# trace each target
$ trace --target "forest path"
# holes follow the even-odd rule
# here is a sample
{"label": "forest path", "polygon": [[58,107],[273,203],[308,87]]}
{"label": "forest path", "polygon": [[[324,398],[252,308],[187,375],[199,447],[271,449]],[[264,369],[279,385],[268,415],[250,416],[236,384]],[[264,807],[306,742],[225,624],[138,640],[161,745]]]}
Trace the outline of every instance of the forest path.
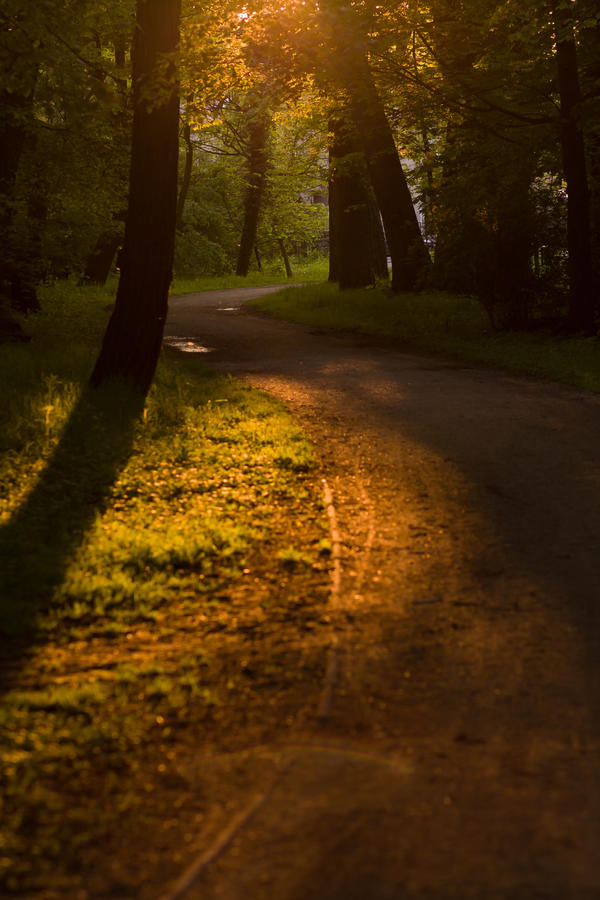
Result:
{"label": "forest path", "polygon": [[217,900],[396,900],[412,898],[597,898],[600,894],[600,451],[600,396],[445,359],[416,355],[364,336],[320,333],[239,310],[240,291],[172,297],[165,339],[184,339],[183,349],[214,348],[198,357],[284,400],[314,441],[333,504],[328,508],[340,536],[340,570],[331,598],[331,649],[323,696],[314,698],[314,729],[300,733],[283,721],[278,745],[255,747],[205,776],[234,793],[234,807],[249,814],[206,837],[213,850],[165,898]]}

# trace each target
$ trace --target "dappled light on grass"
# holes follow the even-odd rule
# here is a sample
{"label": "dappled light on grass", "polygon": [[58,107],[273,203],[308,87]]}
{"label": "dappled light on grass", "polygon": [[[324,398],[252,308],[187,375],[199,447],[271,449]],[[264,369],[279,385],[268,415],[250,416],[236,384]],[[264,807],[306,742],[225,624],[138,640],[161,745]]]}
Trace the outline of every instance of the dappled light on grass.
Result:
{"label": "dappled light on grass", "polygon": [[[327,557],[321,545],[326,533],[310,444],[280,403],[198,366],[197,360],[166,352],[144,409],[125,404],[123,392],[80,392],[86,370],[65,379],[57,352],[41,382],[32,364],[27,403],[15,403],[15,415],[5,423],[0,438],[12,448],[2,459],[1,537],[3,558],[2,629],[19,635],[3,641],[0,749],[5,764],[0,827],[0,880],[7,889],[30,892],[53,885],[60,896],[74,896],[87,861],[126,827],[141,839],[150,817],[167,818],[153,796],[154,786],[181,747],[195,746],[206,721],[225,730],[234,716],[278,692],[295,689],[306,654],[307,622],[320,615],[328,584]],[[64,328],[64,359],[77,336],[57,314],[56,329]],[[285,641],[275,647],[269,636],[276,626]],[[22,408],[36,410],[33,421],[20,419]],[[160,795],[170,811],[173,800],[166,787]],[[89,298],[85,291],[73,306]],[[36,353],[30,344],[21,353]]]}
{"label": "dappled light on grass", "polygon": [[[131,450],[134,423],[141,410],[142,398],[127,393],[121,385],[107,390],[84,392],[71,412],[53,452],[24,500],[0,530],[0,558],[2,562],[1,593],[4,598],[0,611],[0,627],[11,632],[34,630],[38,613],[43,615],[53,598],[54,592],[62,581],[68,560],[97,514],[104,506],[108,492]],[[48,420],[44,420],[45,440],[48,440]]]}

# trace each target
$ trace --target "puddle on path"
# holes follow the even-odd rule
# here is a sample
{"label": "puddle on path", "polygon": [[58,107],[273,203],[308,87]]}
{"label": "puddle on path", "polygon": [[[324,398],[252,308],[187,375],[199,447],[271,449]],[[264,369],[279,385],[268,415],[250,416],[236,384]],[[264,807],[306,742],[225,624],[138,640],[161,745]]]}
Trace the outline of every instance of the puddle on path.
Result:
{"label": "puddle on path", "polygon": [[198,341],[188,337],[174,336],[167,336],[163,338],[163,343],[172,348],[182,352],[193,353],[207,353],[214,352],[215,348],[205,346]]}

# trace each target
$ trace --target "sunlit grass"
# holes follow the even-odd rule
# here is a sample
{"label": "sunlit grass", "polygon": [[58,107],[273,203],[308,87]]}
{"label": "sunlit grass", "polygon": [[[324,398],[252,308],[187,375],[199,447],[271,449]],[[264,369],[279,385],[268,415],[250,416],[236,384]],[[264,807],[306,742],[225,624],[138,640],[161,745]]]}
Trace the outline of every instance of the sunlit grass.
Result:
{"label": "sunlit grass", "polygon": [[[222,717],[231,702],[248,705],[247,691],[261,683],[259,674],[249,688],[241,678],[238,645],[262,623],[266,609],[293,622],[297,603],[305,610],[320,599],[293,592],[293,615],[276,608],[285,581],[319,569],[326,532],[311,445],[281,404],[170,350],[164,354],[142,416],[134,422],[131,441],[100,498],[94,473],[86,480],[85,459],[55,467],[44,497],[49,497],[43,543],[36,542],[35,506],[24,516],[71,426],[108,316],[110,293],[63,284],[43,292],[44,313],[24,323],[32,342],[8,347],[0,362],[0,375],[9,401],[0,417],[0,566],[4,580],[0,603],[0,637],[4,630],[0,732],[3,778],[0,796],[0,882],[5,890],[30,897],[50,886],[57,896],[76,896],[81,870],[80,856],[127,826],[140,827],[147,795],[143,760],[157,750],[174,754],[187,729],[196,728],[217,709]],[[52,531],[70,526],[65,496],[89,513],[74,517],[80,531],[55,542]],[[75,435],[75,446],[106,442],[106,458],[111,460],[113,431]],[[301,549],[302,566],[285,566],[292,538]],[[118,392],[106,401],[113,405],[125,402]],[[104,459],[94,445],[90,460]]]}
{"label": "sunlit grass", "polygon": [[566,338],[540,332],[492,332],[484,308],[473,298],[439,292],[425,292],[418,294],[394,294],[385,289],[341,291],[332,283],[291,288],[248,303],[262,311],[296,322],[328,328],[348,330],[388,337],[418,349],[433,351],[479,362],[493,364],[521,373],[545,377],[589,390],[600,391],[600,341],[595,338]]}

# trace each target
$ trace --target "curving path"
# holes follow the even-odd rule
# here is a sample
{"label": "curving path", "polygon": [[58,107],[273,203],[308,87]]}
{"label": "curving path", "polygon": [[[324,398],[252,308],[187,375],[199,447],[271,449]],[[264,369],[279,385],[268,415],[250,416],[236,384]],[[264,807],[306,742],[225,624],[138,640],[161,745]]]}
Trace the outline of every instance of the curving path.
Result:
{"label": "curving path", "polygon": [[294,412],[316,444],[333,503],[328,507],[340,536],[340,579],[332,594],[332,637],[323,697],[313,699],[324,720],[300,740],[283,729],[280,745],[253,750],[246,758],[239,803],[242,817],[215,837],[214,849],[164,897],[245,900],[402,900],[417,898],[599,898],[600,890],[600,396],[475,366],[405,352],[375,339],[317,332],[243,312],[240,301],[266,292],[260,289],[172,297],[166,335],[184,340],[184,349],[213,348],[198,357],[278,396]]}

